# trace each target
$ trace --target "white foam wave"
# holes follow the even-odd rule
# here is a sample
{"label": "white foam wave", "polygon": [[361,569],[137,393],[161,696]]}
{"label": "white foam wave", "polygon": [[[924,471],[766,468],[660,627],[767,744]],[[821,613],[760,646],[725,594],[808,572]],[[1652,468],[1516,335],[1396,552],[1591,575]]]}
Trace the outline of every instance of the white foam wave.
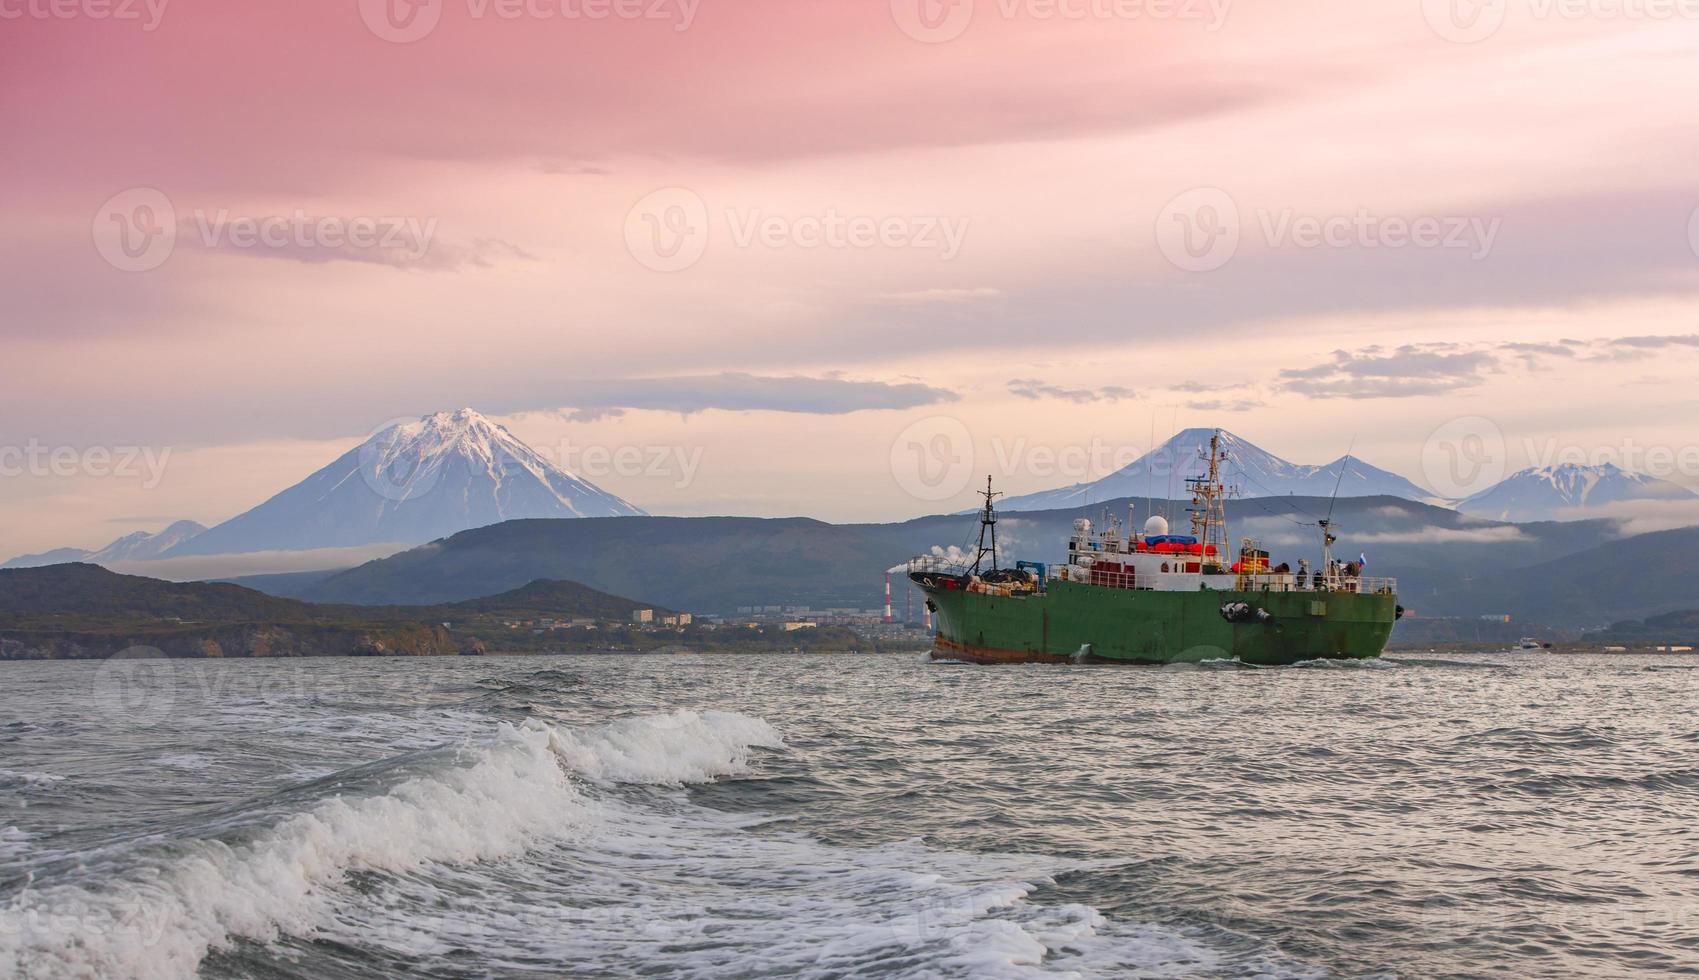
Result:
{"label": "white foam wave", "polygon": [[856,848],[829,845],[797,832],[752,833],[736,815],[685,805],[668,811],[609,801],[603,822],[581,847],[532,853],[523,865],[461,866],[390,882],[384,895],[361,894],[339,913],[328,937],[428,969],[455,951],[475,950],[490,963],[549,964],[570,975],[628,975],[836,977],[866,975],[980,978],[1044,976],[1195,976],[1219,972],[1220,957],[1205,944],[1169,929],[1111,923],[1091,906],[1037,902],[1032,893],[1073,864],[1063,859],[1007,854],[974,854],[934,849],[915,841]]}
{"label": "white foam wave", "polygon": [[668,715],[633,718],[590,729],[552,729],[550,746],[573,772],[598,781],[671,785],[699,782],[745,770],[752,747],[783,747],[780,734],[762,719],[726,712],[678,711]]}
{"label": "white foam wave", "polygon": [[[99,882],[54,884],[28,889],[0,910],[0,977],[170,979],[193,976],[206,954],[238,937],[265,942],[285,933],[303,934],[328,921],[336,887],[350,870],[409,872],[426,866],[512,857],[546,840],[577,838],[597,822],[597,808],[583,797],[561,762],[618,778],[681,783],[735,770],[746,762],[750,743],[778,744],[777,734],[765,723],[739,715],[678,713],[581,733],[559,732],[535,720],[518,727],[502,725],[493,740],[463,747],[430,772],[403,780],[378,796],[328,799],[279,821],[242,842],[204,840],[135,856],[133,866]],[[678,752],[678,761],[658,756]]]}
{"label": "white foam wave", "polygon": [[0,858],[10,858],[19,856],[25,853],[29,848],[28,841],[31,835],[14,826],[0,826]]}
{"label": "white foam wave", "polygon": [[0,769],[0,786],[22,786],[27,787],[48,785],[64,781],[67,777],[50,773],[30,772]]}
{"label": "white foam wave", "polygon": [[[469,953],[487,970],[608,976],[658,972],[714,978],[761,974],[825,978],[875,972],[909,977],[1146,976],[1238,975],[1238,968],[1196,936],[1158,927],[1112,922],[1087,905],[1044,902],[1034,893],[1077,864],[1060,858],[944,851],[913,840],[866,847],[837,846],[674,796],[618,790],[618,783],[677,785],[743,772],[755,747],[783,745],[778,733],[760,719],[725,712],[683,712],[570,730],[532,721],[416,764],[413,775],[370,797],[324,799],[237,842],[204,841],[132,855],[118,872],[94,866],[82,880],[32,887],[0,911],[0,978],[192,978],[209,952],[240,938],[271,945],[243,956],[276,956],[298,973],[323,952],[304,937],[371,952],[422,976],[459,976]],[[353,886],[346,878],[354,871],[377,872]]]}
{"label": "white foam wave", "polygon": [[1289,666],[1293,668],[1322,669],[1386,669],[1399,667],[1398,662],[1378,657],[1368,658],[1321,658],[1295,662]]}

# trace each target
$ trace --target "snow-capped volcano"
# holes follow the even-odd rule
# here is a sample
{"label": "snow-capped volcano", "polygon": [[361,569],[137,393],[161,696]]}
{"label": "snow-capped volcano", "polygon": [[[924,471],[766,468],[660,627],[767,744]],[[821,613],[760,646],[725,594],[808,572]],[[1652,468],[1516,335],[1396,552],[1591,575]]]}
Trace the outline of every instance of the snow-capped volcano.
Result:
{"label": "snow-capped volcano", "polygon": [[[1321,465],[1295,464],[1274,455],[1223,429],[1220,443],[1227,454],[1222,473],[1225,483],[1236,485],[1244,497],[1299,496],[1331,497],[1337,485],[1340,497],[1390,495],[1419,501],[1433,496],[1408,480],[1348,455]],[[1121,470],[1094,482],[1010,498],[999,505],[1005,509],[1027,511],[1070,508],[1119,497],[1183,498],[1187,494],[1186,477],[1201,476],[1208,467],[1202,458],[1216,429],[1196,428],[1184,430]]]}
{"label": "snow-capped volcano", "polygon": [[158,557],[207,531],[205,526],[190,520],[180,520],[172,523],[157,533],[137,532],[114,541],[105,548],[91,554],[84,560],[96,564],[104,564],[112,562],[148,560]]}
{"label": "snow-capped volcano", "polygon": [[520,518],[569,518],[643,515],[644,511],[553,464],[500,426],[467,407],[455,412],[443,412],[386,428],[318,472],[253,509],[211,529],[169,551],[165,557],[344,547],[383,543],[418,544],[464,530]]}
{"label": "snow-capped volcano", "polygon": [[1577,518],[1576,511],[1597,508],[1616,503],[1641,500],[1695,500],[1695,494],[1678,484],[1622,469],[1610,463],[1591,466],[1568,463],[1555,466],[1522,470],[1488,489],[1457,502],[1456,509],[1463,513],[1493,520],[1520,522]]}
{"label": "snow-capped volcano", "polygon": [[43,553],[19,556],[1,564],[0,568],[14,568],[37,567],[70,562],[83,562],[105,565],[116,562],[146,560],[159,557],[163,553],[204,532],[207,528],[194,521],[182,520],[174,522],[159,532],[141,531],[126,535],[95,551],[75,548],[63,548]]}

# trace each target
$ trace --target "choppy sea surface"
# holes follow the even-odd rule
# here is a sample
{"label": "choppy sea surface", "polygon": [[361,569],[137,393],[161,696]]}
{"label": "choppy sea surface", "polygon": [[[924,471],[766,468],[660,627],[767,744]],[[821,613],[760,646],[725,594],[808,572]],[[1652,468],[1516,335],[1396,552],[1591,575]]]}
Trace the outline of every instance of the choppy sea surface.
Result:
{"label": "choppy sea surface", "polygon": [[129,661],[0,664],[0,977],[984,977],[1630,976],[1699,975],[1699,658],[1524,654],[1391,656],[1377,662],[1254,669],[1232,664],[1163,668],[927,665],[914,656],[597,656],[405,660]]}

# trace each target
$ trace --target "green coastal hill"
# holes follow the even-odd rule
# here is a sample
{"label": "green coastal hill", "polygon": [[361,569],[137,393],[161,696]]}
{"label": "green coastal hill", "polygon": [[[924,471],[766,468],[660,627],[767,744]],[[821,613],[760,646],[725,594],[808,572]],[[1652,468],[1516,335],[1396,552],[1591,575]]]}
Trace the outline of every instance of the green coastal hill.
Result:
{"label": "green coastal hill", "polygon": [[438,655],[477,652],[484,646],[477,634],[498,636],[504,620],[530,618],[624,620],[644,604],[570,582],[536,580],[508,593],[463,602],[422,606],[371,606],[314,603],[272,596],[236,585],[216,583],[176,583],[117,573],[90,564],[68,564],[0,571],[0,659],[97,658],[138,647],[156,649],[171,657],[378,654]]}

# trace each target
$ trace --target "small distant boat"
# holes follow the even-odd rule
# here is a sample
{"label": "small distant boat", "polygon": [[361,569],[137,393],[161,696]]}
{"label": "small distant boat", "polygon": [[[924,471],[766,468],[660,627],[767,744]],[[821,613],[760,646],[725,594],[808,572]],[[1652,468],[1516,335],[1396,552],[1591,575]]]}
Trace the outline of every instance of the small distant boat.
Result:
{"label": "small distant boat", "polygon": [[1535,650],[1544,649],[1544,644],[1532,637],[1524,637],[1518,640],[1515,649],[1520,650]]}

